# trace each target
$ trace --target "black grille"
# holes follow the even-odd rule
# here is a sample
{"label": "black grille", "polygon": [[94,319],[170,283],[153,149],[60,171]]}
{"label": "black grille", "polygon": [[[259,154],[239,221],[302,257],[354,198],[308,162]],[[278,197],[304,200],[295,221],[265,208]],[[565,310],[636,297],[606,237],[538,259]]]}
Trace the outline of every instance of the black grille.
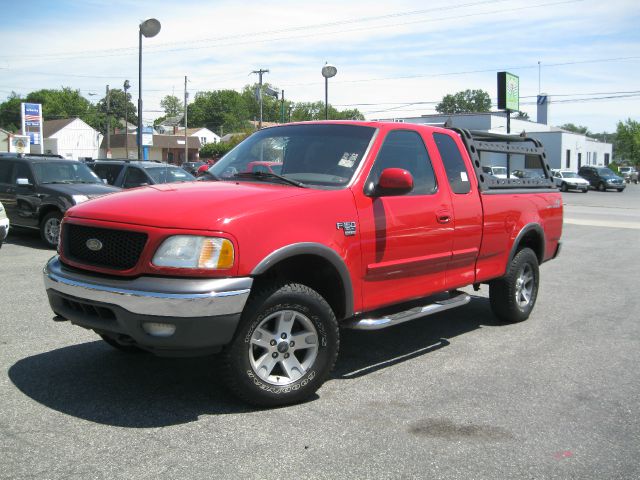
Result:
{"label": "black grille", "polygon": [[[119,270],[127,270],[135,266],[142,252],[148,236],[143,233],[82,226],[68,223],[64,224],[63,241],[64,255],[72,261]],[[98,240],[102,246],[99,250],[90,250],[87,245],[88,240]],[[88,242],[94,245],[98,242]]]}
{"label": "black grille", "polygon": [[115,320],[116,316],[110,309],[72,300],[67,298],[63,298],[62,302],[65,307],[76,312],[81,313],[97,320],[104,320],[111,321]]}

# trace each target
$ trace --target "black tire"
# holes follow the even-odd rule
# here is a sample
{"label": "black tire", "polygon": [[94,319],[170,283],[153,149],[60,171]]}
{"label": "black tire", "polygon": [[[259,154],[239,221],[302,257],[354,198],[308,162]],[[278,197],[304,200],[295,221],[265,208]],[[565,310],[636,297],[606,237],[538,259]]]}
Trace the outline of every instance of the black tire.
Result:
{"label": "black tire", "polygon": [[[275,285],[261,289],[250,298],[245,307],[240,324],[233,340],[224,350],[223,358],[226,381],[230,390],[247,403],[263,407],[272,407],[298,403],[308,398],[324,383],[335,363],[339,348],[339,335],[338,324],[333,311],[327,302],[315,291],[304,285],[291,283]],[[304,343],[289,341],[306,335]],[[301,367],[290,368],[292,361]],[[288,327],[290,337],[284,334]]]}
{"label": "black tire", "polygon": [[583,190],[582,189],[582,193],[588,193],[588,188]]}
{"label": "black tire", "polygon": [[51,248],[57,248],[60,228],[60,223],[63,217],[62,213],[56,210],[45,215],[40,224],[40,232],[42,240]]}
{"label": "black tire", "polygon": [[567,184],[564,181],[561,185],[560,190],[563,192],[567,192],[568,188]]}
{"label": "black tire", "polygon": [[619,192],[623,192],[624,190],[624,188],[620,188],[616,190]]}
{"label": "black tire", "polygon": [[103,341],[105,342],[115,349],[128,354],[133,354],[148,353],[147,351],[136,346],[131,344],[121,343],[116,339],[106,334],[99,334]]}
{"label": "black tire", "polygon": [[[532,311],[536,301],[539,285],[539,270],[537,257],[531,249],[523,248],[514,257],[510,263],[504,276],[490,283],[490,304],[495,315],[504,323],[514,323],[526,320]],[[530,281],[522,281],[530,277]]]}
{"label": "black tire", "polygon": [[602,182],[600,182],[597,186],[597,190],[601,192],[602,192],[606,191],[606,187],[604,183]]}

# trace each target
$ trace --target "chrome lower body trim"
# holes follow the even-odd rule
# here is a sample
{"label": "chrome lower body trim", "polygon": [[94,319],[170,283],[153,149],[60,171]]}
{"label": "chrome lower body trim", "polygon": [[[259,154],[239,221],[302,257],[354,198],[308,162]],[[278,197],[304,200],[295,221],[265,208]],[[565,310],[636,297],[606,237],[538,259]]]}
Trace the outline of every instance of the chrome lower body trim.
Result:
{"label": "chrome lower body trim", "polygon": [[82,274],[66,270],[59,260],[58,256],[54,256],[46,265],[43,272],[45,288],[76,298],[116,305],[132,313],[166,317],[206,317],[241,313],[251,291],[253,279],[248,277],[217,279],[191,279],[155,277],[141,277],[129,280],[118,280]]}
{"label": "chrome lower body trim", "polygon": [[363,318],[357,319],[344,323],[342,327],[358,330],[377,330],[393,326],[422,317],[430,315],[467,304],[471,299],[470,295],[463,292],[455,291],[449,299],[437,301],[428,305],[416,307],[406,311],[378,318]]}

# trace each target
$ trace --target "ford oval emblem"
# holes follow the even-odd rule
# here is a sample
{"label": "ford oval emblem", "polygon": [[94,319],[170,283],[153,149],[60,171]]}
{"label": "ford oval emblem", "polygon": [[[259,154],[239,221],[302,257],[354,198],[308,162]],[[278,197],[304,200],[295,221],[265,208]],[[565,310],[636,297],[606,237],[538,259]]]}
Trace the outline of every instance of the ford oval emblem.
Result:
{"label": "ford oval emblem", "polygon": [[101,241],[95,238],[90,238],[92,239],[87,240],[85,244],[88,249],[95,252],[100,251],[103,247],[103,245]]}

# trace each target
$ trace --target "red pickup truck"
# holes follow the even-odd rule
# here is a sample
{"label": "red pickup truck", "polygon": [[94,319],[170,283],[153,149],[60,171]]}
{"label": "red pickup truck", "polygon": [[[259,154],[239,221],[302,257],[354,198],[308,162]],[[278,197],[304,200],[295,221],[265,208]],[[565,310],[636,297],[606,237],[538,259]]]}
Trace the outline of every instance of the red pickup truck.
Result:
{"label": "red pickup truck", "polygon": [[[55,320],[65,320],[95,331],[111,346],[126,352],[149,351],[159,355],[205,355],[218,352],[229,387],[246,402],[268,406],[300,402],[317,390],[329,375],[338,355],[340,328],[379,329],[467,303],[471,296],[457,289],[488,283],[492,310],[505,323],[526,320],[535,305],[539,282],[539,265],[559,254],[562,225],[562,201],[552,182],[542,145],[533,139],[403,123],[355,122],[313,122],[278,126],[257,131],[210,168],[211,181],[148,186],[102,197],[69,209],[62,222],[59,252],[44,268],[45,285]],[[496,164],[495,155],[506,155],[507,171],[536,167],[541,175],[528,179],[494,177],[483,172],[482,164]],[[253,162],[269,162],[278,168],[253,170],[246,167]]]}

